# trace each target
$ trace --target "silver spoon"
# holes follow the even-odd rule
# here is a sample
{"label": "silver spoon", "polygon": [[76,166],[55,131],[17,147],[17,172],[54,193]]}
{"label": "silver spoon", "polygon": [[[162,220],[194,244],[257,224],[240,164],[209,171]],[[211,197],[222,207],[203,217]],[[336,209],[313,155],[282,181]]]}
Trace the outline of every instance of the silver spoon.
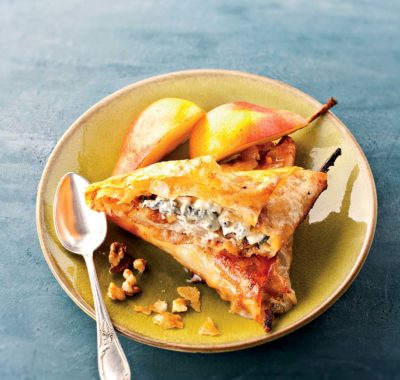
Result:
{"label": "silver spoon", "polygon": [[89,275],[95,307],[96,315],[98,355],[98,365],[101,380],[129,380],[131,376],[128,362],[116,334],[103,301],[93,261],[93,251],[101,245],[106,237],[107,227],[106,219],[104,214],[91,210],[86,204],[84,197],[84,192],[89,183],[82,177],[74,173],[67,173],[61,180],[57,189],[54,201],[53,214],[56,233],[62,245],[68,250],[84,257]]}

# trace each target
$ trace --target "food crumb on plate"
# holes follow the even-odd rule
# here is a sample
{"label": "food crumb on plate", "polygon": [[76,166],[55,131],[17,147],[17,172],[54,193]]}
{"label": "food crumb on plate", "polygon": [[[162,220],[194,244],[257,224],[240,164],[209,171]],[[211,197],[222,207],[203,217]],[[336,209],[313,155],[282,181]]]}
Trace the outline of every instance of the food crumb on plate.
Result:
{"label": "food crumb on plate", "polygon": [[116,241],[111,244],[108,258],[110,265],[109,272],[112,274],[121,273],[132,265],[133,260],[131,256],[127,252],[127,248],[126,244]]}
{"label": "food crumb on plate", "polygon": [[209,316],[200,328],[198,333],[201,335],[216,336],[220,335],[220,332],[213,321]]}
{"label": "food crumb on plate", "polygon": [[138,270],[138,272],[142,274],[145,270],[146,269],[147,261],[146,260],[142,258],[138,258],[133,261],[133,268],[137,270]]}
{"label": "food crumb on plate", "polygon": [[180,315],[174,314],[167,312],[162,312],[158,314],[156,314],[153,318],[153,323],[158,325],[164,329],[172,329],[176,328],[181,329],[185,326]]}
{"label": "food crumb on plate", "polygon": [[148,315],[152,314],[153,312],[156,313],[166,312],[168,307],[168,305],[166,301],[162,300],[158,300],[153,304],[147,306],[137,305],[134,306],[134,310],[143,314]]}
{"label": "food crumb on plate", "polygon": [[115,300],[123,301],[126,299],[126,295],[123,289],[117,286],[115,283],[111,282],[109,285],[107,294],[110,299]]}
{"label": "food crumb on plate", "polygon": [[200,297],[200,292],[196,287],[186,286],[184,287],[178,287],[177,290],[178,294],[185,299],[189,301],[191,306],[196,312],[200,312],[201,308]]}
{"label": "food crumb on plate", "polygon": [[188,302],[189,301],[185,299],[180,297],[172,301],[172,313],[186,312],[188,310],[187,306]]}

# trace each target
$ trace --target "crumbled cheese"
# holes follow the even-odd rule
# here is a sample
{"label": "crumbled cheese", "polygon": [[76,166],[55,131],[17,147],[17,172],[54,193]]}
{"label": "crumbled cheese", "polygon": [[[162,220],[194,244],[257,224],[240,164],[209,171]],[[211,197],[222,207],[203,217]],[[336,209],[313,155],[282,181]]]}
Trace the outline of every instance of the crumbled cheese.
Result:
{"label": "crumbled cheese", "polygon": [[206,240],[210,240],[218,238],[216,232],[220,230],[224,236],[232,234],[236,240],[241,241],[246,238],[249,244],[255,244],[263,240],[266,235],[259,232],[253,232],[251,226],[234,220],[230,212],[219,205],[215,203],[198,199],[195,200],[190,197],[179,197],[174,200],[158,197],[153,200],[146,200],[142,201],[142,207],[147,207],[153,210],[157,210],[164,215],[176,215],[177,219],[176,225],[180,228],[182,232],[200,235]]}
{"label": "crumbled cheese", "polygon": [[202,278],[198,275],[194,273],[191,278],[186,280],[187,283],[193,283],[193,284],[197,283],[201,283],[203,282]]}
{"label": "crumbled cheese", "polygon": [[252,244],[256,244],[260,242],[264,239],[266,235],[262,233],[249,233],[246,237],[247,240],[249,244],[254,245]]}

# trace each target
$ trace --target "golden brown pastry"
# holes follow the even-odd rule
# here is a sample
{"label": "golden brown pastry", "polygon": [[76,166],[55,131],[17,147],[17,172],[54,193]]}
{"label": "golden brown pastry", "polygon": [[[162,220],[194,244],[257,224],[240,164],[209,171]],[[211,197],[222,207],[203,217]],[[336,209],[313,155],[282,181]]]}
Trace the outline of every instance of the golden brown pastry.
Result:
{"label": "golden brown pastry", "polygon": [[246,256],[259,255],[273,258],[289,239],[299,224],[305,217],[319,195],[327,186],[327,173],[315,172],[294,166],[269,170],[258,170],[234,172],[223,171],[210,155],[189,160],[161,162],[125,175],[116,176],[89,186],[86,193],[86,199],[91,208],[104,212],[113,220],[121,219],[127,222],[153,228],[156,237],[174,244],[197,244],[208,248],[215,252],[225,251],[233,255]]}
{"label": "golden brown pastry", "polygon": [[[289,271],[292,259],[292,233],[306,215],[319,195],[326,186],[326,174],[308,171],[297,167],[245,172],[234,172],[238,166],[230,164],[221,165],[223,170],[210,157],[199,159],[159,163],[124,176],[115,177],[89,187],[86,194],[87,200],[92,208],[103,211],[118,225],[170,254],[184,266],[198,275],[225,300],[231,302],[231,311],[260,322],[266,331],[270,330],[274,316],[288,311],[297,301],[290,282]],[[241,243],[232,235],[224,235],[221,225],[219,230],[212,231],[216,236],[210,239],[204,238],[204,231],[194,235],[192,230],[171,228],[178,216],[155,207],[142,207],[143,202],[153,206],[158,196],[171,201],[183,196],[194,198],[188,205],[194,205],[198,200],[215,203],[221,207],[229,209],[240,221],[257,219],[251,226],[264,228],[272,233],[274,243],[265,247],[261,244],[250,244],[245,237]],[[282,139],[280,144],[270,146],[266,149],[258,149],[258,156],[253,156],[257,163],[251,169],[273,167],[278,168],[280,163],[293,164],[296,149],[292,139]],[[248,162],[254,152],[249,151],[233,163]]]}

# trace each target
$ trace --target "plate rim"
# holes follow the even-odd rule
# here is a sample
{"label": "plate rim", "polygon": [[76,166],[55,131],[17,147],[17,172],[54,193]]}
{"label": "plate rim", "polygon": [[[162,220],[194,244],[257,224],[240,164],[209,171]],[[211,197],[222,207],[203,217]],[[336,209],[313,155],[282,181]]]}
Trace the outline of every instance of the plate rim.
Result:
{"label": "plate rim", "polygon": [[[372,171],[368,161],[362,149],[353,135],[343,122],[330,111],[326,115],[333,120],[356,149],[366,170],[367,179],[372,191],[372,217],[367,226],[365,238],[355,263],[339,287],[315,309],[299,320],[289,325],[280,331],[267,334],[263,336],[236,342],[211,345],[174,343],[152,338],[133,332],[118,324],[114,324],[115,329],[123,335],[138,342],[155,347],[176,351],[199,353],[213,353],[240,350],[260,345],[282,337],[304,326],[319,316],[334,304],[347,290],[359,273],[367,257],[371,247],[376,229],[378,204],[376,187]],[[49,268],[59,284],[73,302],[91,318],[95,319],[94,309],[70,289],[57,269],[57,264],[45,242],[44,204],[43,197],[50,173],[52,165],[65,141],[69,139],[82,122],[89,118],[99,109],[107,105],[112,101],[137,87],[170,79],[205,75],[234,76],[275,85],[301,97],[316,108],[321,107],[321,103],[309,95],[294,87],[278,80],[251,73],[235,70],[213,69],[195,69],[172,72],[154,76],[129,84],[103,98],[88,109],[72,123],[57,142],[46,162],[38,186],[36,201],[36,228],[41,249]]]}

